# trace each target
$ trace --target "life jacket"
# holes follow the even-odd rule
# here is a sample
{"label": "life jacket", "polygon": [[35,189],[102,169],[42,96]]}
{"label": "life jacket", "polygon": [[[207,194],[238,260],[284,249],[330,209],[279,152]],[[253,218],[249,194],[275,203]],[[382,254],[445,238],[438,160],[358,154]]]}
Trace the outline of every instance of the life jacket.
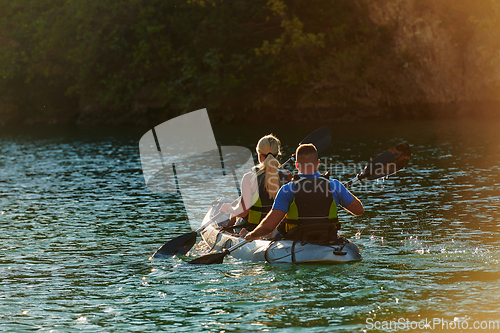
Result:
{"label": "life jacket", "polygon": [[330,224],[334,226],[336,230],[340,230],[340,224],[338,220],[337,209],[337,205],[332,194],[330,180],[323,177],[311,178],[302,177],[294,181],[296,190],[293,201],[283,221],[284,225],[284,231],[286,232],[300,225],[313,224]]}
{"label": "life jacket", "polygon": [[[258,225],[271,209],[274,203],[274,199],[270,197],[268,193],[265,188],[265,178],[266,174],[265,172],[257,176],[258,191],[254,192],[252,200],[254,203],[249,209],[248,215],[245,218],[246,221],[252,224]],[[282,169],[278,169],[279,183],[280,187],[288,182],[288,175],[286,171]],[[254,168],[253,171],[257,173],[257,168]]]}

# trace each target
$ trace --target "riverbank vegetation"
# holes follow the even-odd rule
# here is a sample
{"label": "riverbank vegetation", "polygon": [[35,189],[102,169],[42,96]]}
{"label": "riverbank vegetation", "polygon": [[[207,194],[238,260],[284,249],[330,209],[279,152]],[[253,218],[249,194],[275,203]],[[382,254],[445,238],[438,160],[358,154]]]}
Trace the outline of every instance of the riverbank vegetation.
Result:
{"label": "riverbank vegetation", "polygon": [[272,110],[280,120],[293,119],[294,115],[343,119],[387,116],[390,109],[413,110],[408,114],[419,114],[419,105],[500,101],[500,5],[494,0],[475,1],[425,0],[400,3],[396,1],[344,0],[288,0],[120,0],[0,0],[0,114],[3,123],[57,122],[62,123],[140,123],[155,122],[205,107],[215,116],[224,121],[261,117],[262,112]]}

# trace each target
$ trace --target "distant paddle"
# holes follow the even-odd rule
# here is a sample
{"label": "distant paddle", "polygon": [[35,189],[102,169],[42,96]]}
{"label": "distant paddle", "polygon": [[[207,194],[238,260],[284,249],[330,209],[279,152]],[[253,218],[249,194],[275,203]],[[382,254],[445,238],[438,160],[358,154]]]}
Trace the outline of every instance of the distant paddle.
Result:
{"label": "distant paddle", "polygon": [[411,150],[408,143],[403,143],[388,150],[379,155],[368,164],[361,173],[351,180],[343,184],[346,186],[350,186],[355,182],[362,179],[373,180],[394,174],[406,166],[411,158]]}
{"label": "distant paddle", "polygon": [[[367,165],[363,171],[353,179],[343,185],[348,186],[358,180],[365,178],[371,180],[387,176],[395,173],[407,165],[411,157],[411,151],[409,146],[407,143],[403,143],[386,151],[378,156]],[[228,249],[226,249],[221,252],[205,255],[190,261],[189,264],[221,264],[226,256],[236,249],[250,242],[246,240],[239,243]]]}
{"label": "distant paddle", "polygon": [[[151,257],[156,258],[169,257],[175,255],[185,255],[192,247],[196,242],[197,234],[219,218],[225,214],[220,212],[213,217],[194,231],[177,237],[166,243],[155,252]],[[316,146],[318,153],[320,153],[330,146],[331,138],[331,133],[327,126],[320,128],[309,135],[300,142],[303,143],[311,143]],[[294,154],[293,156],[281,165],[283,166],[294,160]],[[237,198],[232,204],[236,204],[241,198]]]}
{"label": "distant paddle", "polygon": [[[331,133],[330,129],[326,126],[324,126],[310,134],[299,143],[299,145],[312,143],[316,147],[318,154],[319,154],[328,148],[332,140]],[[295,153],[290,158],[282,164],[282,167],[286,165],[291,162],[295,161]]]}

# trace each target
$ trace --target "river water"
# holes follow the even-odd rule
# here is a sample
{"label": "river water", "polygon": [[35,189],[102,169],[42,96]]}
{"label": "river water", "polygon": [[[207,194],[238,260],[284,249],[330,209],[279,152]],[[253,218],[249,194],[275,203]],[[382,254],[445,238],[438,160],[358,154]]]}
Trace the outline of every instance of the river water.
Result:
{"label": "river water", "polygon": [[[393,331],[460,331],[467,327],[486,328],[489,321],[500,320],[500,247],[499,243],[500,173],[500,122],[496,120],[467,119],[447,121],[380,122],[269,127],[220,126],[213,128],[219,145],[241,145],[253,150],[259,137],[272,131],[283,141],[285,154],[292,153],[297,142],[319,126],[327,125],[332,129],[333,143],[322,155],[335,177],[346,180],[355,174],[354,168],[342,168],[339,163],[357,165],[402,142],[409,142],[414,153],[408,167],[387,180],[356,184],[351,190],[365,205],[365,214],[357,218],[341,212],[342,233],[360,247],[363,260],[354,264],[336,265],[276,265],[244,262],[228,257],[222,265],[202,266],[185,265],[189,258],[149,259],[152,253],[167,241],[191,230],[179,194],[154,194],[145,187],[137,142],[148,129],[3,129],[0,138],[1,157],[0,218],[2,237],[0,248],[0,331],[11,332],[252,332],[265,331],[288,332],[343,332],[384,331],[391,320]],[[205,247],[200,243],[187,255],[194,257],[204,253]],[[422,328],[426,320],[431,326]]]}

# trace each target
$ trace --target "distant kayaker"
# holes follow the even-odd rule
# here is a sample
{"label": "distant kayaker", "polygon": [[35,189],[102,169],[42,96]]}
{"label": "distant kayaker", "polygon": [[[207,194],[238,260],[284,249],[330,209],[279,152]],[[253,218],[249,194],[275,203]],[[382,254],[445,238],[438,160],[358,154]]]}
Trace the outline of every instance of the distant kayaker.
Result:
{"label": "distant kayaker", "polygon": [[255,230],[247,234],[242,233],[247,240],[254,240],[271,233],[283,221],[278,230],[289,239],[299,239],[309,232],[319,231],[319,236],[336,238],[340,226],[337,215],[337,207],[341,206],[348,211],[357,216],[363,214],[364,208],[360,200],[347,190],[343,184],[336,180],[331,180],[323,177],[317,171],[319,164],[318,154],[315,146],[311,144],[305,144],[298,147],[296,151],[296,166],[299,170],[299,178],[283,186],[278,193],[274,202],[272,209]]}
{"label": "distant kayaker", "polygon": [[280,165],[277,158],[281,153],[281,144],[279,139],[272,134],[261,137],[256,147],[256,151],[258,155],[259,164],[243,176],[241,182],[242,198],[234,208],[230,203],[223,204],[220,210],[237,217],[230,220],[230,226],[236,226],[250,231],[254,229],[272,208],[276,196],[281,187],[292,179],[291,173],[287,170],[279,169]]}

